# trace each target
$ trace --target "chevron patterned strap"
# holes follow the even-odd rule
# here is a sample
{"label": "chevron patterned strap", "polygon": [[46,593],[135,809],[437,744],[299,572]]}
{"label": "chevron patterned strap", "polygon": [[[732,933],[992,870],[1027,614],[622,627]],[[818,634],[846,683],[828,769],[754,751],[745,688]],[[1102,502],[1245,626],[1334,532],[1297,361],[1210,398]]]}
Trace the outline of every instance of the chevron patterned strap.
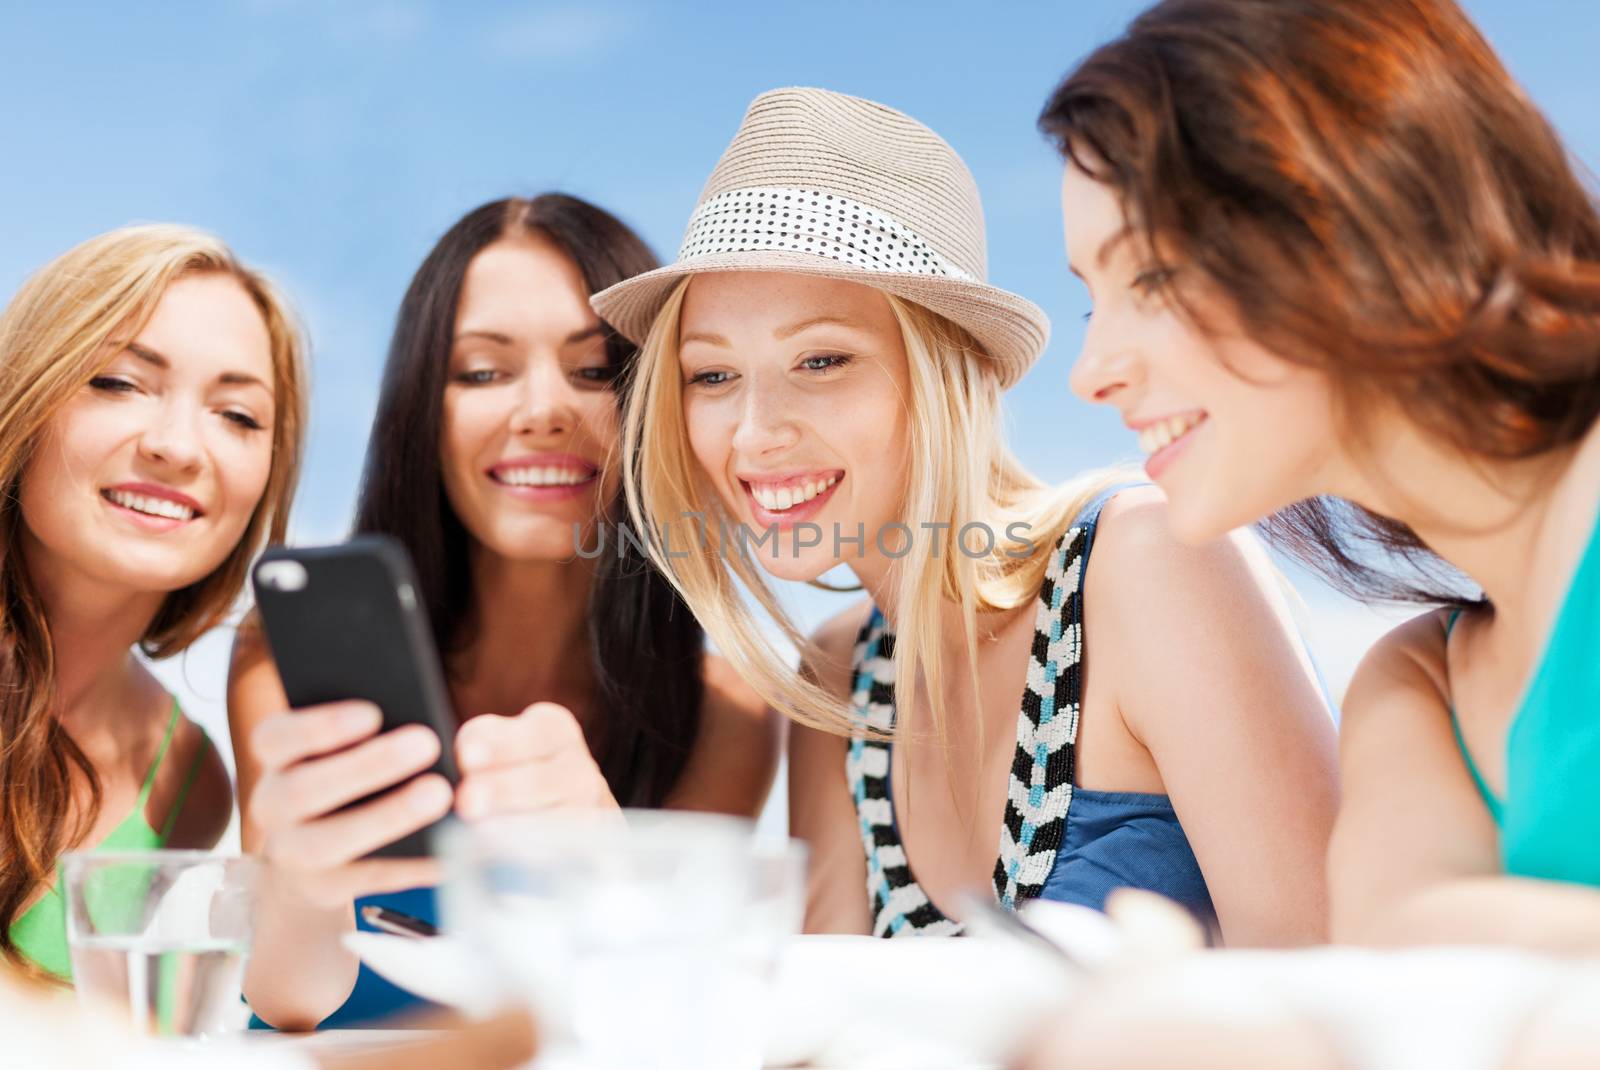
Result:
{"label": "chevron patterned strap", "polygon": [[[1074,756],[1081,693],[1083,552],[1085,528],[1077,525],[1065,533],[1054,551],[1040,593],[1026,684],[1018,717],[1018,736],[994,876],[997,899],[1010,909],[1040,893],[1061,845],[1072,792]],[[962,927],[934,906],[913,875],[895,821],[889,776],[891,742],[857,737],[850,742],[846,769],[867,862],[867,892],[872,909],[874,936],[957,935]],[[854,654],[852,704],[864,723],[887,730],[894,726],[894,637],[881,613],[875,609],[859,634]]]}
{"label": "chevron patterned strap", "polygon": [[1063,841],[1073,789],[1075,750],[1080,711],[1083,626],[1082,595],[1084,528],[1075,526],[1064,535],[1043,580],[1028,671],[1018,719],[1018,734],[993,881],[998,901],[1009,909],[1040,894]]}

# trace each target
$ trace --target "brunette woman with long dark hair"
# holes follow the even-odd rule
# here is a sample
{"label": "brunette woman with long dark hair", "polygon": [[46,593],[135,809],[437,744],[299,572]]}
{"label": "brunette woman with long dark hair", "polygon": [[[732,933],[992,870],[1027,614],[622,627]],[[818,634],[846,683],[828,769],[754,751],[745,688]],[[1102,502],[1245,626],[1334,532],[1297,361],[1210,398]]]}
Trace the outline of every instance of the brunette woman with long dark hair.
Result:
{"label": "brunette woman with long dark hair", "polygon": [[1342,731],[1343,806],[1330,856],[1333,935],[1342,940],[1507,941],[1561,948],[1600,947],[1600,294],[1600,211],[1556,134],[1452,0],[1167,0],[1087,59],[1052,95],[1040,123],[1065,155],[1064,203],[1069,258],[1090,289],[1095,309],[1072,385],[1084,399],[1115,405],[1140,436],[1180,537],[1198,541],[1262,517],[1348,591],[1441,606],[1395,629],[1366,657],[1347,693]]}
{"label": "brunette woman with long dark hair", "polygon": [[[455,745],[464,776],[453,796],[443,781],[426,776],[352,810],[342,805],[399,783],[432,764],[439,743],[427,729],[409,728],[379,736],[377,711],[354,704],[290,712],[258,631],[241,632],[230,689],[230,711],[238,749],[246,844],[272,862],[268,907],[245,989],[258,1015],[281,1028],[314,1026],[346,1002],[359,973],[338,937],[354,925],[353,900],[431,883],[428,863],[358,858],[454,809],[463,819],[553,807],[669,807],[754,815],[769,791],[779,749],[776,721],[719,659],[704,652],[700,626],[642,554],[620,551],[619,399],[634,349],[594,316],[588,295],[656,264],[644,243],[614,216],[573,197],[549,194],[486,203],[454,224],[418,269],[400,309],[368,451],[355,530],[393,535],[413,556],[460,725]],[[365,978],[338,1021],[393,1008],[396,994]],[[432,894],[410,892],[395,905],[406,913],[429,915]]]}

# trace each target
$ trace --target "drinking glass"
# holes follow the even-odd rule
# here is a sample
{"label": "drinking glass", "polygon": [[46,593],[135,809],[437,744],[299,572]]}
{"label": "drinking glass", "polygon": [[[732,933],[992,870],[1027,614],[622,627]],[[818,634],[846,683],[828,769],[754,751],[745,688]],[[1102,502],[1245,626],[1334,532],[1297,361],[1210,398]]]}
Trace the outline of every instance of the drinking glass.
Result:
{"label": "drinking glass", "polygon": [[139,1034],[176,1037],[209,1037],[241,1028],[248,1019],[248,1010],[240,999],[240,984],[251,935],[257,877],[255,864],[248,859],[218,856],[199,851],[158,850],[130,852],[71,852],[64,857],[67,898],[67,932],[79,1001],[121,1015]]}
{"label": "drinking glass", "polygon": [[553,814],[497,819],[449,830],[444,851],[450,876],[443,902],[447,927],[477,945],[494,966],[501,992],[530,1002],[552,1047],[588,1067],[717,1070],[755,1070],[760,1064],[776,962],[785,939],[799,929],[803,907],[804,851],[797,844],[762,845],[753,835],[753,823],[735,818],[664,811],[626,811],[621,814]]}

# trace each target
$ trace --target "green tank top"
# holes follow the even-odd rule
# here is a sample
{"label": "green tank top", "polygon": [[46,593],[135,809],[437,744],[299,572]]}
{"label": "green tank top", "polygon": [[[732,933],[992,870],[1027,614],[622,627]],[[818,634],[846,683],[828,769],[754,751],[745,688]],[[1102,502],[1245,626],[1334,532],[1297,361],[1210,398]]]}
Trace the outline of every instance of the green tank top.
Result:
{"label": "green tank top", "polygon": [[[189,793],[202,767],[211,742],[202,729],[202,742],[161,830],[152,829],[145,815],[145,810],[159,770],[176,732],[181,713],[175,698],[165,735],[142,785],[132,812],[92,849],[99,851],[136,851],[162,848],[167,844]],[[72,980],[72,968],[66,935],[66,913],[65,892],[58,865],[57,882],[19,918],[11,925],[10,933],[14,946],[42,969],[66,981]]]}
{"label": "green tank top", "polygon": [[1452,708],[1451,713],[1457,744],[1488,808],[1500,827],[1502,863],[1507,874],[1600,887],[1600,521],[1598,517],[1556,618],[1547,643],[1522,696],[1507,736],[1507,790],[1503,800],[1492,793],[1466,746]]}

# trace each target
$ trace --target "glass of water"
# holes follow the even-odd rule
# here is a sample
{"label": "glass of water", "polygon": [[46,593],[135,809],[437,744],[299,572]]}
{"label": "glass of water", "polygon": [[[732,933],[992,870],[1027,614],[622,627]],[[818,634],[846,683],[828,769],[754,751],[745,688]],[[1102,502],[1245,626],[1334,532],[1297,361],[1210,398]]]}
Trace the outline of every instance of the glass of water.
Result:
{"label": "glass of water", "polygon": [[445,851],[451,877],[442,899],[448,928],[477,945],[495,968],[502,996],[526,1000],[538,1014],[551,1056],[606,1070],[647,1066],[661,1070],[755,1070],[760,1066],[772,984],[782,942],[799,928],[803,906],[804,850],[796,845],[759,843],[749,821],[710,815],[657,810],[606,814],[552,814],[500,819],[452,829]]}
{"label": "glass of water", "polygon": [[178,1037],[208,1037],[243,1027],[249,1014],[240,997],[243,967],[251,936],[257,880],[256,863],[244,858],[219,856],[200,851],[159,850],[128,852],[71,852],[63,858],[68,901],[67,932],[79,1001],[124,1017],[139,1034]]}

